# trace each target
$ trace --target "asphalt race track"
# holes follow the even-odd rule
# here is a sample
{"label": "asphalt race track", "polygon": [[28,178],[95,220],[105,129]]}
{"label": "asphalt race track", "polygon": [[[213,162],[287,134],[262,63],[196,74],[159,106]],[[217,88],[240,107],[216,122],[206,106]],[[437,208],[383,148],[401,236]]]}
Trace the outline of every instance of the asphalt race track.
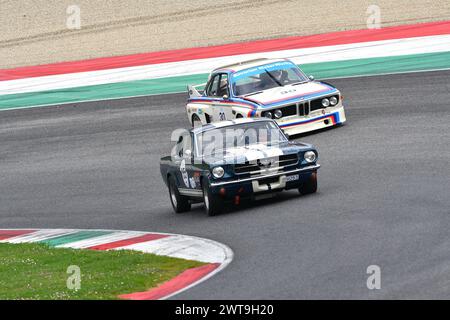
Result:
{"label": "asphalt race track", "polygon": [[[169,95],[0,112],[0,227],[69,228],[93,228],[122,229],[179,233],[209,238],[227,244],[234,250],[235,260],[223,272],[174,298],[193,299],[408,298],[450,298],[450,71],[330,80],[344,93],[348,120],[345,126],[299,138],[318,146],[320,154],[319,193],[301,197],[294,191],[284,193],[276,199],[245,205],[240,209],[231,208],[218,217],[207,217],[199,204],[189,213],[177,215],[172,212],[167,191],[159,174],[159,157],[170,150],[170,135],[173,129],[188,126],[184,108],[186,94]],[[382,268],[382,290],[368,290],[366,286],[366,267],[376,264]]]}

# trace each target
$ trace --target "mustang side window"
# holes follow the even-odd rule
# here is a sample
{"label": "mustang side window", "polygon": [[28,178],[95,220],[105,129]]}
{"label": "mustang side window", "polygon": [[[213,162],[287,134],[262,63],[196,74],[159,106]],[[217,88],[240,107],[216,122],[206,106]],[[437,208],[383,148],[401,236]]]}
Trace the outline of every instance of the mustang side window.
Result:
{"label": "mustang side window", "polygon": [[180,135],[177,142],[175,147],[176,153],[176,155],[180,158],[182,158],[184,150],[183,152],[183,148],[184,138],[182,135]]}

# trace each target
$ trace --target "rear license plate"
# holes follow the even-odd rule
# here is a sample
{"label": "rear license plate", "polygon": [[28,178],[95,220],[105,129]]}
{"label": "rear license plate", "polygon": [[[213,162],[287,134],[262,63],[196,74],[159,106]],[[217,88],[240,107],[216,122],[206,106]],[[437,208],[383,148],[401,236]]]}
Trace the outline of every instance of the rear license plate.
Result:
{"label": "rear license plate", "polygon": [[289,182],[295,181],[299,180],[299,175],[297,174],[293,175],[291,175],[286,177],[286,181]]}

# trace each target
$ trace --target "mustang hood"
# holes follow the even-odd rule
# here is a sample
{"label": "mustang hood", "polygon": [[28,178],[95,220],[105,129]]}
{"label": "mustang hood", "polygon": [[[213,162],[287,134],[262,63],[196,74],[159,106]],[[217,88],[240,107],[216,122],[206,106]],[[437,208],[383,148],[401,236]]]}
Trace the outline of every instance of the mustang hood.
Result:
{"label": "mustang hood", "polygon": [[333,92],[337,90],[333,87],[323,83],[317,82],[309,82],[292,86],[290,85],[282,87],[276,87],[271,89],[265,90],[263,92],[245,97],[242,98],[244,99],[264,105],[267,105],[284,101],[296,98],[301,98],[316,94],[325,94]]}
{"label": "mustang hood", "polygon": [[275,145],[268,146],[264,144],[254,144],[254,145],[230,148],[220,151],[216,154],[209,156],[205,156],[204,161],[213,165],[224,165],[229,164],[244,163],[247,161],[255,161],[258,159],[276,157],[287,154],[297,153],[300,151],[314,149],[311,145],[295,142],[283,142]]}

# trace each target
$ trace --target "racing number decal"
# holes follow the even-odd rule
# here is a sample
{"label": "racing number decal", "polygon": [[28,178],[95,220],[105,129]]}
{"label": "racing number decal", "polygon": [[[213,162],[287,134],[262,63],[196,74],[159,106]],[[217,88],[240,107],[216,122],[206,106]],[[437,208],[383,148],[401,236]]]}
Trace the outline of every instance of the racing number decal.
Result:
{"label": "racing number decal", "polygon": [[219,111],[219,120],[222,121],[226,120],[226,117],[225,112],[221,111],[220,113]]}
{"label": "racing number decal", "polygon": [[189,175],[187,170],[186,169],[186,161],[183,159],[181,162],[180,166],[180,170],[183,180],[184,183],[187,188],[191,188],[195,189],[196,188],[198,183],[199,183],[199,179],[198,175],[194,174],[194,177],[189,178]]}
{"label": "racing number decal", "polygon": [[183,180],[185,185],[189,188],[189,179],[188,174],[186,168],[185,160],[184,158],[181,162],[180,167],[180,171],[182,175]]}
{"label": "racing number decal", "polygon": [[194,177],[190,177],[192,178],[189,178],[189,180],[191,188],[195,189],[196,187],[196,182]]}

